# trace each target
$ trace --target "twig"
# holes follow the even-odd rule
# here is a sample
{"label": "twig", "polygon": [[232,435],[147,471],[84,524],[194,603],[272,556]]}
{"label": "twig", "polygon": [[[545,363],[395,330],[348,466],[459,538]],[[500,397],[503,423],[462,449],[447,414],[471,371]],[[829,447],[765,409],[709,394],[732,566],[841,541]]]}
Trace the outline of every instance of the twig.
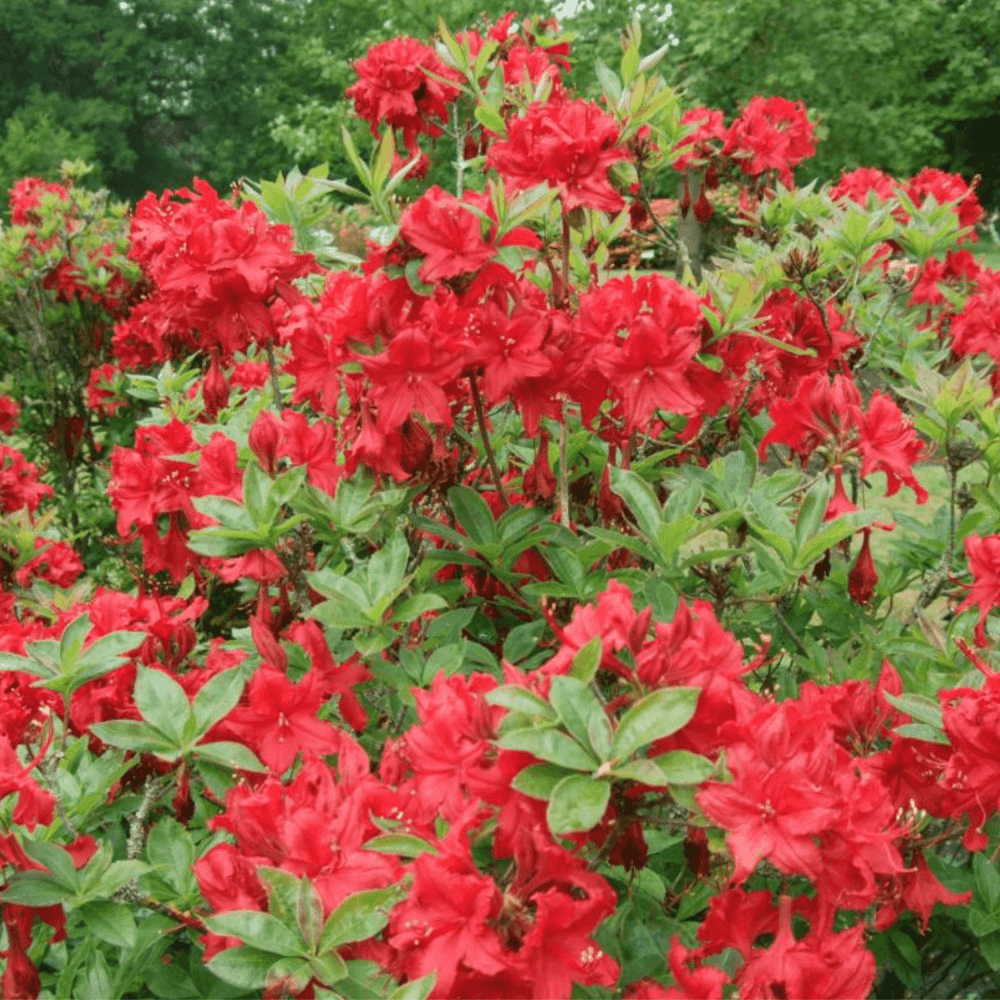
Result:
{"label": "twig", "polygon": [[559,510],[561,523],[568,528],[570,527],[570,516],[568,478],[568,420],[565,402],[563,406],[562,420],[560,424],[559,451]]}
{"label": "twig", "polygon": [[482,399],[474,372],[468,375],[473,403],[488,463],[492,473],[501,503],[504,509],[509,508],[509,503],[505,493],[499,468],[493,451],[488,432]]}
{"label": "twig", "polygon": [[143,799],[137,811],[129,818],[129,833],[126,850],[126,857],[130,860],[137,860],[141,853],[145,844],[146,830],[146,823],[156,803],[168,783],[163,779],[150,776],[146,781]]}

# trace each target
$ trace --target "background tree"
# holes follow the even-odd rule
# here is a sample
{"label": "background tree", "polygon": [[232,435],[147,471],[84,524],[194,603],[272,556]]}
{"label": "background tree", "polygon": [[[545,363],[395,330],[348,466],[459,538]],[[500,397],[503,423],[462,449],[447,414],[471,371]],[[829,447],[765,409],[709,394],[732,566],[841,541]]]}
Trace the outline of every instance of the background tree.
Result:
{"label": "background tree", "polygon": [[691,98],[730,113],[755,93],[799,99],[821,115],[827,135],[810,167],[810,175],[833,179],[841,170],[873,165],[898,175],[910,175],[927,165],[983,177],[979,198],[994,207],[1000,199],[1000,168],[994,152],[1000,93],[1000,25],[995,4],[966,0],[916,0],[902,5],[891,0],[791,0],[674,0],[669,25],[678,42],[670,57],[679,78],[687,83]]}

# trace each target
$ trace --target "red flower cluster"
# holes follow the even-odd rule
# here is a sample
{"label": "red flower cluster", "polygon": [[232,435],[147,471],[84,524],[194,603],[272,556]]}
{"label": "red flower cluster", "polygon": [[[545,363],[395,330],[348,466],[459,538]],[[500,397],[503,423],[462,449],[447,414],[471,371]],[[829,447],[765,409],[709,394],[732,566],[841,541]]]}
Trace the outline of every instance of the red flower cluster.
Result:
{"label": "red flower cluster", "polygon": [[289,283],[317,269],[313,257],[293,251],[291,228],[271,224],[257,206],[248,201],[238,208],[223,199],[206,183],[196,179],[193,190],[167,191],[159,198],[149,193],[137,206],[132,222],[130,258],[138,262],[156,290],[115,328],[114,349],[122,367],[144,367],[180,354],[203,350],[226,361],[253,343],[264,345],[277,339],[269,307],[278,295],[294,304],[300,297]]}
{"label": "red flower cluster", "polygon": [[737,160],[744,173],[756,177],[770,170],[776,171],[782,183],[790,187],[793,183],[792,168],[815,153],[814,127],[808,119],[805,107],[801,102],[793,102],[781,97],[766,98],[756,95],[744,108],[729,128],[723,153]]}
{"label": "red flower cluster", "polygon": [[802,380],[793,398],[776,401],[768,411],[774,423],[761,442],[760,457],[764,460],[769,444],[787,445],[804,465],[818,448],[825,451],[828,465],[835,468],[849,454],[861,455],[860,472],[862,478],[875,471],[884,472],[887,478],[886,496],[893,496],[904,483],[913,490],[919,503],[925,503],[928,495],[911,470],[923,451],[923,444],[896,404],[889,398],[876,390],[865,411],[858,389],[848,376],[836,376],[831,383],[825,374],[817,374]]}
{"label": "red flower cluster", "polygon": [[370,125],[373,135],[377,136],[379,126],[383,124],[402,130],[408,147],[413,147],[418,132],[439,137],[442,133],[441,124],[447,121],[449,103],[458,98],[459,90],[440,81],[437,77],[454,78],[454,72],[444,65],[432,47],[410,37],[399,37],[371,47],[365,57],[356,61],[354,67],[359,79],[345,93],[353,101],[356,113]]}
{"label": "red flower cluster", "polygon": [[620,145],[621,131],[616,121],[593,103],[577,100],[563,103],[532,104],[524,116],[512,119],[508,124],[508,139],[491,144],[487,155],[486,168],[497,170],[508,190],[525,191],[544,182],[559,190],[564,214],[580,207],[615,213],[624,207],[624,201],[607,174],[611,167],[630,158],[629,152]]}

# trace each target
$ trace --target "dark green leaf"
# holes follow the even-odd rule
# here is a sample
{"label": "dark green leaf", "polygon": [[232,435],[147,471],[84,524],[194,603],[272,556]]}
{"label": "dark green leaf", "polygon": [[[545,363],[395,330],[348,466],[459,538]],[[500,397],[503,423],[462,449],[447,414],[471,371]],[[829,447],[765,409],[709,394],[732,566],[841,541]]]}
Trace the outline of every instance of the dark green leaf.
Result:
{"label": "dark green leaf", "polygon": [[92,933],[105,942],[119,948],[134,948],[136,941],[136,924],[130,909],[125,904],[106,900],[95,900],[78,907],[77,912],[85,922],[88,933]]}
{"label": "dark green leaf", "polygon": [[448,499],[457,520],[465,530],[470,540],[477,545],[494,545],[497,540],[497,531],[493,516],[486,502],[477,491],[463,486],[455,486],[448,490]]}

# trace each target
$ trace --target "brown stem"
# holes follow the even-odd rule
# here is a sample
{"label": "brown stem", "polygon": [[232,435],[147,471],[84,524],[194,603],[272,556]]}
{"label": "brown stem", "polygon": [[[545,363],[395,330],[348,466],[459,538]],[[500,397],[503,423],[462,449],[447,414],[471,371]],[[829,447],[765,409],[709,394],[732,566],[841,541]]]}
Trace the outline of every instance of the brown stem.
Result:
{"label": "brown stem", "polygon": [[474,408],[483,443],[486,456],[503,508],[509,508],[509,503],[504,490],[500,472],[490,440],[486,424],[486,419],[482,399],[474,372],[468,375]]}
{"label": "brown stem", "polygon": [[568,419],[564,402],[562,420],[560,424],[559,453],[560,470],[559,475],[559,510],[561,523],[569,529],[570,525],[569,492],[568,487]]}
{"label": "brown stem", "polygon": [[570,244],[571,238],[569,218],[567,213],[564,208],[562,216],[562,280],[563,284],[561,300],[561,305],[567,305],[569,301],[569,286]]}

